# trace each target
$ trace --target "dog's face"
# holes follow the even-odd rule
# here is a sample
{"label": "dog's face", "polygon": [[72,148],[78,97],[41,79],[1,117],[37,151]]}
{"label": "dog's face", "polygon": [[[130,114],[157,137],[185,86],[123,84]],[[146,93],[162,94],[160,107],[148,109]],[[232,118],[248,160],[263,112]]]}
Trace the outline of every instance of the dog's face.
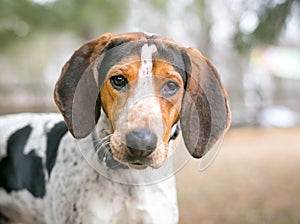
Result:
{"label": "dog's face", "polygon": [[[110,147],[115,159],[130,166],[128,167],[142,168],[148,165],[154,167],[160,167],[163,162],[168,156],[168,143],[171,136],[171,129],[178,121],[184,89],[184,85],[182,77],[173,65],[164,58],[159,58],[157,47],[153,44],[150,46],[142,41],[135,44],[139,45],[134,47],[138,50],[131,56],[125,57],[119,62],[113,65],[108,71],[100,92],[102,106],[111,124],[112,132]],[[119,49],[113,49],[115,54]]]}
{"label": "dog's face", "polygon": [[81,138],[87,136],[93,129],[100,115],[100,110],[104,111],[109,123],[109,146],[114,159],[132,168],[142,169],[148,166],[159,168],[170,154],[168,145],[175,125],[180,121],[185,143],[192,156],[198,158],[205,154],[224,133],[230,122],[230,114],[225,91],[221,84],[217,72],[207,59],[194,49],[184,48],[174,42],[161,37],[142,33],[130,33],[120,35],[106,34],[97,39],[87,43],[77,50],[63,69],[61,76],[57,83],[55,93],[55,100],[66,121],[67,126],[75,138]]}

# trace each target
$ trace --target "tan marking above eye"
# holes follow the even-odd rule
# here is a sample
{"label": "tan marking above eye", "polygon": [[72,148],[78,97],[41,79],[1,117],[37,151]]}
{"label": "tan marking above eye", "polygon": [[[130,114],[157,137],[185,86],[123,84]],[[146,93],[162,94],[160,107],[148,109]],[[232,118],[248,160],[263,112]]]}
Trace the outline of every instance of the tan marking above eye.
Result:
{"label": "tan marking above eye", "polygon": [[157,77],[162,77],[160,78],[172,81],[171,80],[178,83],[180,86],[184,86],[183,85],[182,77],[180,75],[171,64],[165,61],[160,60],[154,62],[153,75]]}

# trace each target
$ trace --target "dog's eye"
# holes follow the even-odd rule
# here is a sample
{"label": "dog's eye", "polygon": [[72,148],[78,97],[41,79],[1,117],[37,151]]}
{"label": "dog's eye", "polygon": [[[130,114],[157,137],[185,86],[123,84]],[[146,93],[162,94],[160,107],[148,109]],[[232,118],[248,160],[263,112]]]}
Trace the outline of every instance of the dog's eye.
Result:
{"label": "dog's eye", "polygon": [[126,78],[124,76],[120,75],[115,75],[117,76],[112,76],[110,79],[111,85],[112,83],[113,88],[119,91],[122,90],[127,90],[124,88],[127,88],[128,84],[128,82]]}
{"label": "dog's eye", "polygon": [[170,81],[166,83],[165,83],[161,90],[161,94],[165,97],[170,97],[174,95],[178,90],[179,89],[179,85],[176,82]]}

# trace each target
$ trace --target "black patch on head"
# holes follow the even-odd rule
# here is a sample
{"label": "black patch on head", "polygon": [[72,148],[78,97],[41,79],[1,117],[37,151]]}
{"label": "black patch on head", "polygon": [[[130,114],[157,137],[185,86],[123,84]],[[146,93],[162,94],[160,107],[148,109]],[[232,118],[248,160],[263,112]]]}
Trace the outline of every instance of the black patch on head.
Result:
{"label": "black patch on head", "polygon": [[103,48],[103,52],[107,52],[107,50],[108,50],[121,45],[127,43],[131,41],[130,39],[115,39],[117,40],[110,41],[105,48],[104,50]]}
{"label": "black patch on head", "polygon": [[54,126],[47,134],[47,140],[46,159],[46,167],[50,178],[50,175],[56,160],[58,147],[61,139],[64,136],[68,129],[63,121],[62,121],[58,123],[54,125]]}
{"label": "black patch on head", "polygon": [[28,125],[14,132],[10,137],[7,142],[7,156],[3,158],[0,162],[0,187],[4,188],[8,193],[14,190],[16,191],[26,189],[35,197],[43,197],[45,194],[45,179],[43,169],[42,159],[37,155],[33,148],[28,154],[24,154],[24,149],[30,135],[32,128]]}

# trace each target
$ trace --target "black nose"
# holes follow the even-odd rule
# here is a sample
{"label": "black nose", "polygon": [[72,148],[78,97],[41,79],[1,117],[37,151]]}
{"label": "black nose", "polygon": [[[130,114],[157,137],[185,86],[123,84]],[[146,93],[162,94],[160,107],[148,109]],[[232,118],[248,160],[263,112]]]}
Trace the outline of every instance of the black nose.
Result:
{"label": "black nose", "polygon": [[149,155],[155,150],[157,143],[157,137],[151,130],[146,128],[141,128],[143,129],[137,129],[127,133],[125,137],[127,146],[132,155],[138,157],[145,157]]}

